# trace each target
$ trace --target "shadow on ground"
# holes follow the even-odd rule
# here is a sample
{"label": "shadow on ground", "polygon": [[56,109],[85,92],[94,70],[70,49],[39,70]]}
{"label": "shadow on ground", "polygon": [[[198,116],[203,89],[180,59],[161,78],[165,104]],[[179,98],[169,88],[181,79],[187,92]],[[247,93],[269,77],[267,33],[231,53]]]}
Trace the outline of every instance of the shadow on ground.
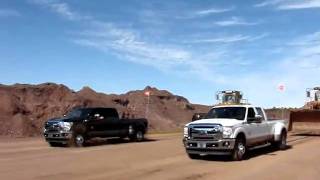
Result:
{"label": "shadow on ground", "polygon": [[145,141],[138,142],[130,141],[129,139],[125,138],[126,139],[116,138],[108,139],[104,139],[96,138],[98,139],[93,139],[89,141],[86,143],[86,147],[101,146],[106,145],[110,145],[110,144],[114,145],[119,144],[138,143],[142,143],[158,141],[157,139],[150,139],[150,138],[143,140]]}
{"label": "shadow on ground", "polygon": [[[280,151],[271,146],[267,146],[261,148],[250,150],[248,151],[244,160],[244,161],[253,159],[260,156],[276,156],[275,152]],[[224,156],[206,155],[200,157],[199,160],[212,161],[233,162],[231,161],[233,161],[231,157],[231,156],[226,155]],[[293,147],[288,145],[285,150],[281,150],[284,151],[285,151],[289,149],[293,149],[291,148]]]}
{"label": "shadow on ground", "polygon": [[304,133],[299,133],[291,135],[293,136],[297,136],[312,137],[320,137],[320,133],[318,132],[306,132]]}

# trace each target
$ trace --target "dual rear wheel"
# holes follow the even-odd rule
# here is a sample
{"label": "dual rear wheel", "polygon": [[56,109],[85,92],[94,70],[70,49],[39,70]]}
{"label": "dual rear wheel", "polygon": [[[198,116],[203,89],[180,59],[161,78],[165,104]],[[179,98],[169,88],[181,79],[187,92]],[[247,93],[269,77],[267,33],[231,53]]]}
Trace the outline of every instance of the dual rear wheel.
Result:
{"label": "dual rear wheel", "polygon": [[144,136],[144,132],[140,130],[137,130],[129,137],[131,141],[139,142],[143,141],[145,137]]}
{"label": "dual rear wheel", "polygon": [[280,139],[279,140],[272,143],[272,146],[277,149],[280,150],[285,150],[287,147],[287,134],[285,130],[283,130],[280,136]]}

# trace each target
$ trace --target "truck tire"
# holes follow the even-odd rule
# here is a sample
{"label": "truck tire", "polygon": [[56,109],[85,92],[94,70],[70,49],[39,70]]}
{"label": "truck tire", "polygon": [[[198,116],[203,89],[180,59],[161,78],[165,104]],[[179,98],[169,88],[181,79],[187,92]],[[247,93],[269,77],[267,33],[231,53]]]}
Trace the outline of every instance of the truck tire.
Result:
{"label": "truck tire", "polygon": [[272,143],[272,146],[277,149],[280,150],[285,150],[287,147],[287,132],[284,130],[283,130],[280,136],[280,140]]}
{"label": "truck tire", "polygon": [[191,159],[199,159],[200,157],[200,155],[198,154],[189,154],[188,152],[188,157]]}
{"label": "truck tire", "polygon": [[232,159],[235,161],[239,161],[243,160],[246,153],[247,149],[244,138],[240,137],[239,136],[236,140],[234,149],[232,153]]}
{"label": "truck tire", "polygon": [[80,133],[79,133],[72,135],[72,137],[69,142],[68,145],[72,147],[83,147],[85,146],[85,142],[86,140],[84,135]]}
{"label": "truck tire", "polygon": [[130,136],[130,139],[131,141],[140,142],[144,140],[144,132],[141,130],[136,130],[133,135]]}

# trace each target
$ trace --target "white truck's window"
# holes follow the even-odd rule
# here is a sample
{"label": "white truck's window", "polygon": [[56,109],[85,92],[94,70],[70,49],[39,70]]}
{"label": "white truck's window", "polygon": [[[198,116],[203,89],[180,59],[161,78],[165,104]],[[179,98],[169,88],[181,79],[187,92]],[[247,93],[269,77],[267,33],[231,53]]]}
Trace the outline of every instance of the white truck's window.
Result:
{"label": "white truck's window", "polygon": [[254,120],[255,118],[255,112],[253,108],[249,108],[248,111],[248,115],[247,119],[250,120]]}
{"label": "white truck's window", "polygon": [[262,120],[266,120],[265,116],[262,110],[262,108],[258,107],[256,108],[258,115],[261,115],[262,116]]}
{"label": "white truck's window", "polygon": [[220,108],[214,108],[210,110],[206,118],[210,119],[219,118],[231,119],[244,120],[245,118],[246,108],[244,107],[222,107]]}

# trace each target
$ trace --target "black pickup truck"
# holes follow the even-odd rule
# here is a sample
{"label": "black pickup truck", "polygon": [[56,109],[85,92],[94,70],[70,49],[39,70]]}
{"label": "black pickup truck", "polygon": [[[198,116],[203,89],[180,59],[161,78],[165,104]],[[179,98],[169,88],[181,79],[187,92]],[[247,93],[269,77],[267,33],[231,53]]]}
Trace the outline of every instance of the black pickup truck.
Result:
{"label": "black pickup truck", "polygon": [[51,119],[46,122],[44,126],[44,136],[47,142],[52,146],[58,146],[64,144],[71,146],[79,147],[84,146],[86,141],[92,138],[97,137],[106,138],[111,137],[115,137],[124,138],[129,137],[133,141],[141,141],[144,139],[144,135],[147,131],[148,123],[146,119],[120,119],[117,110],[113,108],[78,108],[74,109],[62,118],[57,118]]}

